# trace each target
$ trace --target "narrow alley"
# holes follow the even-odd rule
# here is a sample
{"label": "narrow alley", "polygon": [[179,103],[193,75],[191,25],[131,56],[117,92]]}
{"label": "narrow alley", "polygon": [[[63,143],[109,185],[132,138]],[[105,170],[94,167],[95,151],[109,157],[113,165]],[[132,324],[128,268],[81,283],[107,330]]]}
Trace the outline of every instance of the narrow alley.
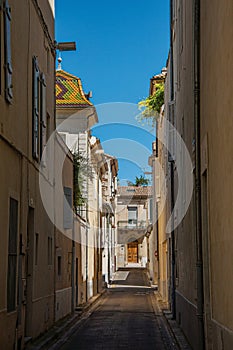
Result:
{"label": "narrow alley", "polygon": [[73,335],[68,332],[51,348],[64,350],[73,349],[135,349],[157,349],[161,350],[170,349],[178,349],[176,342],[168,326],[166,321],[158,307],[155,296],[155,290],[149,284],[146,268],[123,268],[115,273],[114,280],[106,292],[100,299],[82,318],[73,331]]}
{"label": "narrow alley", "polygon": [[1,233],[0,256],[0,350],[78,350],[83,349],[229,350],[233,349],[233,185],[233,116],[233,80],[230,73],[233,65],[233,0],[98,1],[28,0],[0,0],[0,211]]}

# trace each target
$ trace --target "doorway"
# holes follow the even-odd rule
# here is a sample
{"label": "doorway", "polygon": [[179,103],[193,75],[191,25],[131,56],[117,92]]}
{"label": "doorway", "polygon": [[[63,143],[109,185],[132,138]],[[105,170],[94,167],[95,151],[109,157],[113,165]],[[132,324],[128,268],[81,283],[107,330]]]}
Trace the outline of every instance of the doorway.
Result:
{"label": "doorway", "polygon": [[79,292],[78,288],[79,278],[78,280],[79,269],[78,258],[76,258],[76,268],[75,283],[75,288],[76,292],[75,299],[76,305],[77,307],[79,303],[78,292]]}
{"label": "doorway", "polygon": [[[34,237],[35,233],[34,222],[34,208],[30,207],[29,207],[28,211],[27,228],[27,243],[26,266],[26,301],[25,324],[25,335],[29,337],[31,336],[32,332],[32,320],[33,302],[32,304],[33,296],[33,279],[34,251]],[[37,238],[37,248],[35,249],[38,249],[38,235]],[[37,252],[37,260],[38,258],[38,250]]]}
{"label": "doorway", "polygon": [[128,263],[137,263],[138,261],[138,244],[137,242],[133,242],[128,244]]}

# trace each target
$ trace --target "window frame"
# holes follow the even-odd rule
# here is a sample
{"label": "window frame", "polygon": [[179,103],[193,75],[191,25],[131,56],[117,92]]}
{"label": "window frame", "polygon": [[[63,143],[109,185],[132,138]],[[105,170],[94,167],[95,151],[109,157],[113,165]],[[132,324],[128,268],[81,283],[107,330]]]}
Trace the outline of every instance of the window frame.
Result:
{"label": "window frame", "polygon": [[[32,155],[35,160],[39,162],[40,161],[45,147],[47,142],[47,104],[46,81],[45,74],[40,71],[37,57],[33,55],[32,80],[33,89],[32,96]],[[46,166],[45,161],[42,165]]]}
{"label": "window frame", "polygon": [[11,104],[13,99],[13,92],[12,87],[13,89],[12,80],[13,70],[12,66],[12,62],[11,41],[11,22],[12,18],[11,13],[11,8],[9,5],[8,0],[3,1],[4,24],[4,57],[5,79],[5,98],[8,103]]}

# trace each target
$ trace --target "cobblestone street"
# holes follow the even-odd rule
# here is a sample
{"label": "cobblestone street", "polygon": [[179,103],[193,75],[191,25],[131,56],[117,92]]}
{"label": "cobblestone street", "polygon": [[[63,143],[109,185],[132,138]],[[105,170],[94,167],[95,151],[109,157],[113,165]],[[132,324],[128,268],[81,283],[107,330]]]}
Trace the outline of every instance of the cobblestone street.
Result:
{"label": "cobblestone street", "polygon": [[76,327],[74,326],[72,332],[69,332],[51,348],[64,350],[73,349],[153,349],[165,350],[166,349],[178,349],[176,342],[168,328],[166,320],[159,309],[156,301],[154,291],[149,285],[145,269],[122,269],[115,274],[115,278],[109,289],[78,323]]}

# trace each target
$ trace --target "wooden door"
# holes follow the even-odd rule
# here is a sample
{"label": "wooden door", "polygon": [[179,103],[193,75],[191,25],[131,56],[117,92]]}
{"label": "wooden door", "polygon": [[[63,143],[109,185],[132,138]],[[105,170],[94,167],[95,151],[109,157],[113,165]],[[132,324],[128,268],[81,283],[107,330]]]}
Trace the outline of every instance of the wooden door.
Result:
{"label": "wooden door", "polygon": [[138,243],[132,242],[134,243],[129,243],[128,246],[128,262],[131,263],[137,263],[138,261]]}

